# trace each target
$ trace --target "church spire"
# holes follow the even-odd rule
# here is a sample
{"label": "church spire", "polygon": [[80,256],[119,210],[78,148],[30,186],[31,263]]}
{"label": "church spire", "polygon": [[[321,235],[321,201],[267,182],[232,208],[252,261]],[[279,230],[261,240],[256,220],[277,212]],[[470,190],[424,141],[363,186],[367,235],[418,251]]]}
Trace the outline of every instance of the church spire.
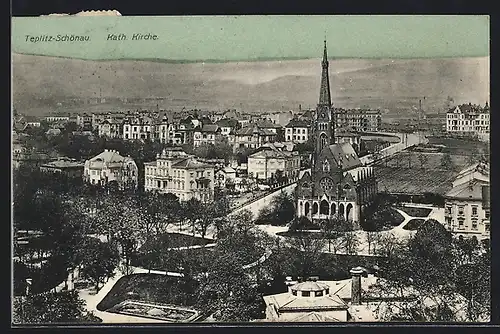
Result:
{"label": "church spire", "polygon": [[330,85],[329,84],[329,75],[328,70],[329,66],[327,53],[327,49],[326,38],[324,41],[324,51],[322,63],[322,71],[320,91],[319,101],[318,105],[322,106],[331,107]]}

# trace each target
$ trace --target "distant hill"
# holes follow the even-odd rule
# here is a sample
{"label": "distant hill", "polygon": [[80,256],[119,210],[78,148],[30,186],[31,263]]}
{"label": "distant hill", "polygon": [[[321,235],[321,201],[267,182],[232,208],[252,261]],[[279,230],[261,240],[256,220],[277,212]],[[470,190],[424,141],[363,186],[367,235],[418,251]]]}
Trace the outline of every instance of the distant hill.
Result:
{"label": "distant hill", "polygon": [[[102,95],[109,101],[120,98],[160,98],[160,107],[167,109],[196,108],[219,109],[235,108],[248,111],[297,109],[300,103],[303,107],[314,107],[318,97],[321,68],[319,59],[217,63],[171,63],[156,61],[121,60],[116,61],[96,61],[13,54],[13,94],[15,109],[36,115],[42,111],[65,108],[69,101],[95,99]],[[489,57],[477,58],[407,59],[398,60],[382,59],[339,59],[330,61],[330,75],[332,98],[335,105],[346,107],[358,107],[365,106],[387,108],[393,113],[405,112],[418,104],[418,99],[424,97],[423,106],[426,110],[442,109],[448,96],[452,96],[457,103],[468,102],[484,104],[489,98]]]}

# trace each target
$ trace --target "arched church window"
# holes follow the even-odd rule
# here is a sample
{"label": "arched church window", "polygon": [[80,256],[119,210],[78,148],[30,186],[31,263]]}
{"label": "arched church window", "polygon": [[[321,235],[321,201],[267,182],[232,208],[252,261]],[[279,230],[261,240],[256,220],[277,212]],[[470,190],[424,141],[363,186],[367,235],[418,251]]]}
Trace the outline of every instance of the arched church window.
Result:
{"label": "arched church window", "polygon": [[347,190],[351,189],[351,186],[349,184],[345,184],[344,187],[345,190]]}
{"label": "arched church window", "polygon": [[320,150],[322,150],[327,144],[327,137],[325,133],[321,133],[320,138]]}
{"label": "arched church window", "polygon": [[323,172],[330,172],[330,165],[328,161],[329,160],[325,160],[323,163]]}

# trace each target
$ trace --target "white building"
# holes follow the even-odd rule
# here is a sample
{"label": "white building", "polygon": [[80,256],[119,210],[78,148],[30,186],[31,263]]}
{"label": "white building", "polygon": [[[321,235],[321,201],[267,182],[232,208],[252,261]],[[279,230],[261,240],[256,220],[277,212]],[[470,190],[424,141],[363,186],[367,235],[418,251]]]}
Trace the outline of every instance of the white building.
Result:
{"label": "white building", "polygon": [[490,195],[489,164],[479,163],[465,169],[460,172],[453,183],[453,187],[445,196],[445,215],[446,227],[454,233],[464,235],[475,235],[479,238],[489,238],[490,234]]}
{"label": "white building", "polygon": [[299,143],[304,143],[308,141],[310,134],[311,129],[311,125],[308,121],[301,119],[293,118],[285,127],[285,140],[290,142]]}
{"label": "white building", "polygon": [[256,152],[248,156],[248,174],[250,178],[254,178],[259,180],[270,181],[273,177],[277,176],[278,171],[281,171],[282,175],[289,180],[294,180],[299,177],[300,165],[300,156],[297,151],[291,151],[281,150],[271,145],[262,147]]}
{"label": "white building", "polygon": [[145,163],[145,191],[157,191],[161,193],[171,193],[175,195],[182,201],[186,201],[195,198],[203,202],[209,202],[213,200],[214,192],[214,180],[215,174],[213,166],[197,161],[195,157],[188,155],[182,150],[175,148],[163,149],[162,153],[157,155],[157,160],[152,162]]}
{"label": "white building", "polygon": [[113,182],[117,183],[119,189],[124,189],[137,188],[138,184],[138,167],[132,158],[121,156],[116,150],[107,150],[94,157],[86,161],[84,165],[84,181],[97,185],[105,185]]}
{"label": "white building", "polygon": [[487,102],[484,107],[473,105],[469,103],[454,107],[447,112],[446,121],[446,131],[451,134],[462,135],[468,135],[477,136],[481,139],[487,141],[489,140],[490,126],[490,109]]}
{"label": "white building", "polygon": [[222,168],[218,171],[217,170],[215,179],[218,186],[223,189],[227,187],[228,183],[229,184],[237,185],[235,184],[236,176],[236,170],[233,168],[229,166]]}

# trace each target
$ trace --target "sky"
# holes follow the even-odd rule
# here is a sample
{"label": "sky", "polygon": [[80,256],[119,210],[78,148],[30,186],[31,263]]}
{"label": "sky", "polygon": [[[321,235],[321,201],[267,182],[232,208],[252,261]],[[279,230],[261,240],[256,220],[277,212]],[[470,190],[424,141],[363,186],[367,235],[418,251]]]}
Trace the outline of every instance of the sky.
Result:
{"label": "sky", "polygon": [[[317,58],[322,55],[323,39],[327,39],[329,56],[343,58],[424,58],[489,56],[489,17],[472,15],[386,16],[369,15],[361,16],[345,15],[341,16],[206,16],[158,17],[12,17],[12,50],[16,53],[32,54],[89,59],[156,59],[190,61],[240,61],[262,59]],[[29,37],[74,35],[90,37],[88,42],[31,42]],[[156,34],[157,40],[131,41],[132,34]],[[109,34],[126,34],[127,40],[114,41],[106,40]]]}

